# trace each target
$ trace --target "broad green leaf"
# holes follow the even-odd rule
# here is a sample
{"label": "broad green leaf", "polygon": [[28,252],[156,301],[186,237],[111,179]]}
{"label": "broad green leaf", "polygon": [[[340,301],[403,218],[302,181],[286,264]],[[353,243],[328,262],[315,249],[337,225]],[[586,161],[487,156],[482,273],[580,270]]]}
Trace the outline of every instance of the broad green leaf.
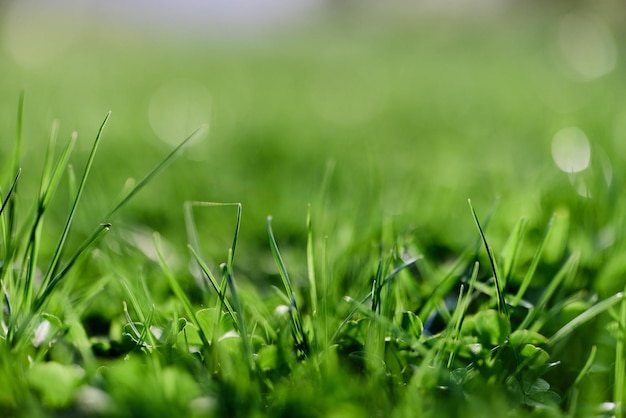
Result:
{"label": "broad green leaf", "polygon": [[43,363],[36,363],[28,370],[27,379],[30,386],[32,388],[40,394],[44,403],[52,407],[63,407],[69,405],[73,398],[77,388],[84,376],[84,371],[78,367],[65,365],[51,361]]}
{"label": "broad green leaf", "polygon": [[544,350],[538,347],[531,344],[527,344],[521,349],[520,356],[524,359],[528,359],[529,363],[528,366],[531,368],[536,368],[541,366],[547,363],[550,359],[550,355]]}
{"label": "broad green leaf", "polygon": [[540,333],[528,330],[517,330],[512,333],[509,337],[509,343],[514,347],[519,347],[528,344],[539,345],[547,343],[548,339]]}
{"label": "broad green leaf", "polygon": [[257,363],[261,371],[267,371],[276,368],[277,360],[277,345],[268,345],[261,347],[257,353]]}
{"label": "broad green leaf", "polygon": [[526,404],[533,407],[551,407],[558,406],[561,402],[561,398],[556,392],[548,390],[549,391],[538,392],[528,395],[525,401]]}
{"label": "broad green leaf", "polygon": [[475,321],[476,331],[480,342],[484,345],[494,346],[503,343],[508,337],[511,330],[509,321],[505,314],[494,310],[486,310],[478,313],[475,317]]}

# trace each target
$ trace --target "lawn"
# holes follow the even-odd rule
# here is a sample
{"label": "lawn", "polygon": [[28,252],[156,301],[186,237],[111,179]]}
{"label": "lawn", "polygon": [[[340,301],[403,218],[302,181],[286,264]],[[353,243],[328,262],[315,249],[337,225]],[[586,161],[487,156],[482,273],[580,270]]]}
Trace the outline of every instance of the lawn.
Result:
{"label": "lawn", "polygon": [[0,147],[2,328],[0,332],[0,415],[8,417],[263,416],[337,417],[492,416],[621,416],[626,383],[625,208],[624,187],[626,107],[622,101],[624,36],[619,16],[554,8],[538,14],[530,8],[499,16],[446,17],[381,21],[375,25],[355,14],[254,39],[189,36],[139,27],[94,24],[69,40],[47,31],[64,27],[50,22],[21,33],[7,21],[0,41]]}

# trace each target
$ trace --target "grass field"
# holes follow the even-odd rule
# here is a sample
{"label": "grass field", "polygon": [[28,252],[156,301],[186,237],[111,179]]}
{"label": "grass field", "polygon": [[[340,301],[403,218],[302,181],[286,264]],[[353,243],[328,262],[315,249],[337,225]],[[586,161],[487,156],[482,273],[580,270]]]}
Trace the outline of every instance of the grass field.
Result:
{"label": "grass field", "polygon": [[597,20],[590,13],[567,14],[557,8],[540,16],[527,12],[499,18],[421,20],[371,25],[356,18],[257,39],[204,40],[95,25],[62,45],[43,28],[32,28],[32,42],[5,29],[0,50],[0,141],[2,328],[0,332],[0,416],[61,417],[207,416],[278,417],[548,416],[553,417],[621,416],[626,382],[626,264],[624,176],[626,144],[623,43],[619,17]]}

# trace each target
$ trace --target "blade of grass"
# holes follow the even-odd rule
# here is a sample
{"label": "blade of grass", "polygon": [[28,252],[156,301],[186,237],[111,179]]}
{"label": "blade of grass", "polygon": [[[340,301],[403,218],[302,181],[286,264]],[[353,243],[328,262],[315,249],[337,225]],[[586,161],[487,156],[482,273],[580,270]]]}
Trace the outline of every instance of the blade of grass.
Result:
{"label": "blade of grass", "polygon": [[533,278],[537,268],[547,242],[554,223],[555,215],[553,214],[549,221],[542,239],[534,255],[530,265],[526,274],[523,279],[519,289],[512,302],[512,306],[517,306],[520,302],[523,297]]}
{"label": "blade of grass", "polygon": [[212,272],[208,267],[199,254],[189,245],[187,245],[201,270],[217,294],[219,299],[222,304],[226,309],[228,313],[233,319],[233,321],[237,321],[236,313],[229,301],[225,296],[225,290],[222,285],[218,284],[217,280]]}
{"label": "blade of grass", "polygon": [[296,347],[299,357],[307,357],[309,353],[309,345],[303,329],[301,314],[297,306],[294,290],[290,280],[272,230],[271,223],[272,217],[268,216],[267,221],[267,225],[270,247],[279,271],[286,292],[290,300],[290,307],[289,312],[292,332]]}
{"label": "blade of grass", "polygon": [[[452,340],[456,340],[458,338],[463,321],[468,308],[472,300],[475,284],[478,276],[479,268],[479,263],[477,260],[474,264],[469,282],[468,290],[465,298],[460,299],[454,312],[450,324],[453,324],[453,327],[449,333]],[[453,363],[456,353],[455,351],[451,351],[449,357],[447,365],[449,369]],[[459,295],[462,296],[462,288]]]}
{"label": "blade of grass", "polygon": [[[111,224],[105,221],[92,233],[73,255],[68,263],[52,278],[47,286],[45,279],[42,285],[43,290],[36,299],[36,309],[40,309],[50,295],[53,289],[69,270],[84,251],[89,248],[99,240],[104,233],[110,229]],[[107,214],[104,219],[110,218],[139,191],[162,170],[163,170],[184,145],[196,136],[203,128],[199,128],[184,140],[163,160],[147,175],[122,197]],[[106,117],[100,128],[90,156],[91,161],[105,125],[110,115],[110,111]],[[89,162],[78,190],[77,197],[78,198],[83,189],[86,175],[90,166]],[[57,246],[52,264],[57,265],[60,254],[59,246]],[[50,269],[49,267],[48,274],[50,274]]]}
{"label": "blade of grass", "polygon": [[548,345],[554,346],[564,338],[570,334],[581,325],[599,315],[624,299],[624,292],[620,292],[594,305],[574,318],[555,333],[548,341]]}
{"label": "blade of grass", "polygon": [[521,330],[528,328],[539,313],[543,312],[548,302],[566,277],[573,274],[576,270],[580,257],[579,253],[573,253],[566,262],[556,274],[542,294],[538,302],[530,310],[527,315],[518,328]]}
{"label": "blade of grass", "polygon": [[592,366],[596,356],[597,352],[597,346],[593,345],[587,360],[585,364],[578,374],[575,380],[573,385],[569,389],[569,393],[568,412],[566,416],[568,418],[572,418],[577,416],[577,412],[578,402],[580,395],[581,390],[580,385],[582,381],[589,372]]}
{"label": "blade of grass", "polygon": [[212,202],[200,201],[187,201],[184,205],[184,216],[189,243],[196,253],[200,254],[199,241],[195,220],[193,213],[193,207],[212,207],[237,206],[237,216],[233,240],[231,248],[233,251],[233,260],[236,251],[240,227],[242,212],[242,203],[236,203]]}
{"label": "blade of grass", "polygon": [[91,247],[96,244],[99,239],[107,232],[111,229],[111,224],[101,224],[99,229],[90,236],[76,251],[60,271],[52,278],[35,299],[34,307],[33,308],[35,312],[39,312],[42,309],[56,287],[81,257],[86,254]]}
{"label": "blade of grass", "polygon": [[16,246],[12,239],[14,228],[16,224],[15,204],[15,200],[11,198],[17,189],[17,183],[21,173],[20,162],[21,158],[24,98],[24,91],[22,90],[19,95],[16,123],[16,133],[12,156],[8,176],[15,175],[15,179],[12,184],[6,196],[3,200],[2,208],[0,214],[4,214],[5,209],[7,209],[6,216],[0,216],[0,222],[2,226],[2,231],[4,243],[5,255],[3,259],[4,266],[8,267],[3,269],[2,276],[3,284],[6,285],[5,279],[8,275],[12,275],[12,267],[16,250]]}
{"label": "blade of grass", "polygon": [[23,301],[25,309],[29,309],[32,302],[32,279],[37,265],[39,250],[41,233],[43,225],[44,216],[48,208],[51,198],[60,182],[63,173],[68,164],[68,161],[77,139],[77,134],[74,132],[64,148],[57,163],[53,168],[52,163],[58,128],[58,123],[52,125],[53,126],[50,138],[40,186],[38,202],[34,221],[31,229],[27,246],[22,264],[24,273],[23,280],[24,284],[23,293],[24,294]]}
{"label": "blade of grass", "polygon": [[173,159],[180,151],[183,147],[193,139],[202,134],[206,131],[206,126],[201,126],[193,132],[170,152],[159,164],[142,179],[134,185],[134,187],[125,194],[107,213],[104,218],[107,222],[136,194],[159,174]]}
{"label": "blade of grass", "polygon": [[[16,174],[12,183],[4,199],[0,208],[0,215],[2,215],[10,199],[14,192],[15,192],[18,181],[21,175],[22,169],[18,167]],[[9,241],[7,237],[4,238],[5,243]]]}
{"label": "blade of grass", "polygon": [[[410,266],[414,264],[421,258],[416,257],[408,260],[398,267],[397,267],[383,280],[383,285],[389,282],[395,278],[399,273]],[[361,308],[354,308],[342,322],[329,340],[329,344],[332,344],[336,339],[345,325],[349,322],[352,318]],[[359,302],[359,305],[364,305],[371,299],[373,295],[371,291]]]}
{"label": "blade of grass", "polygon": [[516,262],[518,258],[521,245],[523,239],[526,226],[526,220],[522,217],[516,224],[511,235],[507,241],[503,255],[502,272],[503,285],[505,288],[515,267]]}
{"label": "blade of grass", "polygon": [[21,92],[18,101],[17,119],[16,132],[15,143],[13,151],[12,160],[13,165],[11,171],[12,173],[16,171],[20,165],[22,145],[23,129],[23,122],[24,100],[25,95],[23,90]]}
{"label": "blade of grass", "polygon": [[99,129],[90,153],[76,194],[62,233],[42,282],[42,288],[48,287],[47,286],[56,272],[61,255],[65,248],[65,244],[81,197],[90,171],[99,145],[102,139],[102,134],[112,112],[108,112],[103,121]]}
{"label": "blade of grass", "polygon": [[615,368],[613,400],[616,406],[616,416],[623,416],[622,412],[624,409],[624,400],[626,385],[626,353],[625,349],[626,339],[626,297],[621,302],[618,325],[619,323],[615,352]]}
{"label": "blade of grass", "polygon": [[239,294],[234,282],[233,268],[233,258],[234,250],[230,249],[227,263],[224,266],[224,272],[231,295],[235,311],[238,313],[237,330],[239,332],[242,345],[243,354],[247,361],[249,370],[252,375],[256,368],[247,325],[244,313],[243,307],[240,302]]}
{"label": "blade of grass", "polygon": [[312,229],[311,210],[311,205],[309,204],[308,206],[306,223],[307,231],[307,245],[306,249],[307,253],[307,268],[309,284],[310,299],[312,314],[315,318],[317,315],[318,308],[317,303],[318,299],[317,292],[317,288],[315,272],[315,266],[314,245]]}
{"label": "blade of grass", "polygon": [[153,240],[155,249],[160,266],[165,275],[169,285],[174,294],[183,305],[185,312],[196,327],[202,343],[207,350],[210,346],[209,341],[202,328],[191,303],[169,267],[162,253],[159,235],[155,233],[153,236]]}
{"label": "blade of grass", "polygon": [[[445,297],[452,289],[459,279],[458,274],[459,271],[464,271],[469,268],[471,261],[477,259],[477,254],[480,248],[481,241],[481,237],[477,237],[475,241],[465,247],[463,251],[452,266],[428,296],[424,305],[420,310],[418,316],[421,318],[428,318],[431,314],[442,302]],[[485,229],[490,225],[491,219],[495,212],[498,201],[496,200],[490,209],[482,224]]]}
{"label": "blade of grass", "polygon": [[495,259],[489,246],[486,237],[480,224],[480,222],[471,202],[471,199],[468,199],[468,203],[470,207],[475,223],[479,231],[481,237],[489,259],[491,265],[494,278],[497,295],[497,302],[498,310],[508,316],[508,311],[505,300],[503,294],[504,289],[501,286],[500,281],[498,277],[498,270],[496,264]]}

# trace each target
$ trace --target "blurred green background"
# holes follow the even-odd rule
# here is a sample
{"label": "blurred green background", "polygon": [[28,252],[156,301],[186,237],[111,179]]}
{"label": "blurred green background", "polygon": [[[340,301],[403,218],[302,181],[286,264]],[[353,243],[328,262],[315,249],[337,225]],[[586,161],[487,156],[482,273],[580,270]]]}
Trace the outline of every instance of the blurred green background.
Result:
{"label": "blurred green background", "polygon": [[[272,264],[265,229],[265,216],[273,214],[275,232],[288,258],[304,259],[306,205],[312,204],[317,236],[327,236],[335,255],[367,243],[390,221],[398,233],[412,236],[437,257],[459,252],[477,234],[466,202],[469,197],[482,216],[498,201],[489,236],[495,249],[501,247],[519,217],[530,219],[532,240],[540,235],[553,211],[569,221],[570,246],[580,247],[594,273],[605,268],[626,269],[621,262],[607,267],[605,262],[623,250],[624,200],[622,194],[626,145],[626,106],[624,102],[624,6],[618,1],[576,2],[503,1],[418,2],[414,5],[350,1],[305,2],[300,8],[276,1],[254,8],[251,2],[203,8],[199,2],[167,3],[11,2],[0,2],[0,157],[7,162],[13,145],[18,96],[25,92],[23,173],[19,193],[26,199],[34,193],[52,120],[61,121],[60,143],[77,130],[80,139],[72,163],[79,174],[105,112],[113,110],[72,238],[78,240],[94,228],[129,178],[141,178],[181,140],[202,124],[208,124],[208,134],[190,147],[122,212],[111,233],[142,238],[142,231],[157,230],[182,253],[186,252],[182,202],[196,200],[244,203],[238,265],[252,277],[262,277]],[[198,222],[208,256],[223,261],[235,222],[232,210],[212,209],[198,212]],[[62,190],[47,229],[53,243],[69,201]],[[7,188],[12,173],[4,173],[2,187]],[[606,292],[620,284],[601,284]],[[21,203],[27,214],[28,200]]]}

